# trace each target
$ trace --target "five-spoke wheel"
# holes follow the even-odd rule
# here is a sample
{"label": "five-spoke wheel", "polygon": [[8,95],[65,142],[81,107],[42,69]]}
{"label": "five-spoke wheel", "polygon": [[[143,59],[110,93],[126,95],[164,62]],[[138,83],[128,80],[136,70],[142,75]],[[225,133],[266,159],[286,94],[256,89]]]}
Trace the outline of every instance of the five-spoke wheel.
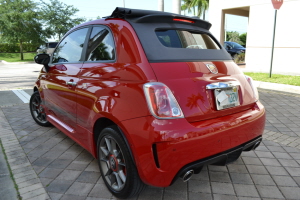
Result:
{"label": "five-spoke wheel", "polygon": [[119,198],[127,198],[138,194],[144,187],[144,183],[140,179],[133,161],[128,148],[120,132],[116,126],[112,126],[104,129],[100,134],[98,141],[98,160],[101,174],[104,181],[107,187],[112,193],[114,195]]}
{"label": "five-spoke wheel", "polygon": [[32,95],[30,99],[30,103],[29,103],[31,114],[33,118],[36,122],[38,124],[42,126],[49,126],[51,125],[50,122],[48,122],[46,118],[46,114],[42,105],[42,103],[39,92],[37,91],[35,91]]}
{"label": "five-spoke wheel", "polygon": [[100,150],[99,154],[100,158],[100,165],[102,169],[105,174],[104,177],[106,180],[115,191],[119,191],[123,189],[126,182],[126,160],[125,160],[122,152],[118,144],[115,140],[115,139],[110,136],[106,136],[101,139],[100,144]]}

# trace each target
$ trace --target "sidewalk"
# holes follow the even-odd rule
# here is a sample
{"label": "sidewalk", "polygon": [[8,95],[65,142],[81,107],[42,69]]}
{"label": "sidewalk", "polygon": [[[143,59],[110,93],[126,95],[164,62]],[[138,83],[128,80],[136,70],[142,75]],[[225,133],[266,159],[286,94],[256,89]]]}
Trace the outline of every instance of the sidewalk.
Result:
{"label": "sidewalk", "polygon": [[[137,200],[176,199],[230,199],[234,200],[241,199],[299,199],[300,187],[300,95],[263,90],[260,90],[260,98],[267,110],[267,118],[263,142],[257,150],[252,152],[243,152],[242,157],[232,164],[224,167],[216,166],[205,167],[201,173],[193,176],[191,181],[184,183],[180,180],[170,187],[164,188],[149,187],[137,197],[133,198]],[[0,108],[0,124],[1,128],[0,137],[8,157],[8,161],[13,172],[22,199],[36,199],[40,200],[47,199],[84,199],[88,200],[103,199],[115,199],[107,190],[100,175],[96,160],[86,151],[54,127],[39,127],[31,118],[27,104],[9,106]]]}
{"label": "sidewalk", "polygon": [[1,185],[0,190],[0,196],[2,200],[16,200],[18,199],[18,195],[16,190],[14,186],[14,183],[11,177],[10,176],[10,172],[5,159],[3,150],[2,149],[1,140],[0,143],[0,181]]}
{"label": "sidewalk", "polygon": [[[255,82],[259,87],[260,99],[267,111],[267,117],[263,143],[253,152],[243,152],[241,157],[235,162],[225,167],[215,166],[205,167],[201,173],[193,176],[187,184],[179,180],[169,187],[163,188],[147,187],[139,196],[131,199],[140,200],[182,200],[207,199],[211,200],[222,199],[238,200],[255,199],[269,200],[274,199],[282,199],[299,200],[300,186],[300,91],[298,86],[290,87],[282,84]],[[101,200],[116,199],[108,192],[100,175],[97,162],[89,153],[57,129],[53,127],[40,127],[32,120],[27,103],[23,103],[11,90],[0,91],[0,98],[5,96],[4,100],[0,102],[0,137],[11,169],[21,197],[25,200],[42,200],[47,199],[60,200]],[[0,176],[0,184],[2,189],[3,182]],[[0,163],[5,164],[4,160],[0,158]],[[6,200],[4,196],[0,196],[1,200]],[[11,191],[15,189],[11,185]]]}

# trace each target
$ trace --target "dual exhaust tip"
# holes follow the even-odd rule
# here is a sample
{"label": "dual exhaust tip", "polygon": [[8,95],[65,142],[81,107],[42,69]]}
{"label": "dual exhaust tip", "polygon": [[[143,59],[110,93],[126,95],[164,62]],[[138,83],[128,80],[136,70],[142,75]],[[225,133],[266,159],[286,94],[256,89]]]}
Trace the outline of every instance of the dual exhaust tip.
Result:
{"label": "dual exhaust tip", "polygon": [[191,169],[191,170],[186,171],[181,177],[183,181],[184,182],[185,182],[189,181],[194,173],[194,170]]}
{"label": "dual exhaust tip", "polygon": [[[190,180],[194,173],[194,171],[195,170],[191,169],[187,171],[182,175],[180,177],[182,178],[183,182],[186,182]],[[261,141],[262,140],[258,141],[253,145],[251,150],[254,150],[260,145]]]}

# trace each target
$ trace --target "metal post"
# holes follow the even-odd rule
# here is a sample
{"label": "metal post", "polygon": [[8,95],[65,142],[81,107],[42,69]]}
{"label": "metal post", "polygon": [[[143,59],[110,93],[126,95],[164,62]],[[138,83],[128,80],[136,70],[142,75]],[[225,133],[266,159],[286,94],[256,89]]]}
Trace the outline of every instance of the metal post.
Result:
{"label": "metal post", "polygon": [[274,23],[273,36],[272,49],[271,58],[271,62],[270,69],[269,78],[271,78],[272,74],[273,57],[274,49],[275,34],[276,26],[277,11],[277,9],[275,9],[275,14]]}
{"label": "metal post", "polygon": [[125,0],[123,0],[123,6],[125,9]]}

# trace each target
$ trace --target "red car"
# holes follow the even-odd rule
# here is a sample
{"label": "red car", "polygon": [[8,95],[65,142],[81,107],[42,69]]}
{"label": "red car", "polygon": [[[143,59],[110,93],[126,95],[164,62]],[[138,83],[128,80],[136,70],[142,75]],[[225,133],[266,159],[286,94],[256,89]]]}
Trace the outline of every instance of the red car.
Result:
{"label": "red car", "polygon": [[117,198],[126,198],[136,195],[147,185],[162,187],[170,186],[180,176],[184,181],[188,181],[194,173],[199,173],[204,165],[225,165],[236,160],[242,152],[255,149],[261,143],[265,122],[265,109],[258,99],[258,93],[250,77],[245,76],[222,46],[209,31],[211,24],[201,19],[169,13],[121,8],[116,8],[112,15],[106,18],[85,23],[70,30],[58,44],[52,56],[42,54],[35,56],[35,61],[44,66],[36,83],[30,103],[31,114],[36,122],[43,126],[53,125],[70,137],[98,159],[101,173],[107,187]]}

